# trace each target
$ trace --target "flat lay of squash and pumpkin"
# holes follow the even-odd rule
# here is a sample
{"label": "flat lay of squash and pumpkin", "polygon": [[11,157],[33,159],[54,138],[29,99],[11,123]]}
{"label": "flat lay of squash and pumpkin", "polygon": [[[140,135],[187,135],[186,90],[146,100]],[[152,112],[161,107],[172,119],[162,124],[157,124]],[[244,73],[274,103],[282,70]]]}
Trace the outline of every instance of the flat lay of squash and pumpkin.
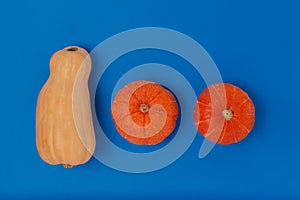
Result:
{"label": "flat lay of squash and pumpkin", "polygon": [[[91,60],[87,51],[77,46],[70,46],[58,51],[50,59],[50,76],[42,88],[38,97],[36,109],[36,144],[38,152],[43,161],[52,165],[60,164],[67,168],[86,163],[92,156],[96,146],[96,142],[91,110],[88,81],[92,66]],[[136,145],[155,145],[160,143],[170,136],[175,128],[179,113],[176,97],[173,93],[163,86],[150,80],[138,80],[123,87],[115,96],[111,108],[111,114],[115,127],[119,134],[129,142]],[[253,127],[255,118],[255,110],[254,105],[248,94],[238,87],[228,83],[216,83],[205,89],[199,96],[194,105],[189,105],[194,108],[194,124],[199,133],[207,139],[221,145],[227,145],[236,143],[244,139],[250,132]]]}

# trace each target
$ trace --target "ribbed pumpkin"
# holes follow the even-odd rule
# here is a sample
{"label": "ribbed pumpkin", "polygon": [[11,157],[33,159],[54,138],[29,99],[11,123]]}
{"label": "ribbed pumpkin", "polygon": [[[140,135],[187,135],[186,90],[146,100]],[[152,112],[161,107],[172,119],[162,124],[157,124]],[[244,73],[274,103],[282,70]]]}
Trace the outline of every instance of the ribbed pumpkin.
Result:
{"label": "ribbed pumpkin", "polygon": [[159,84],[154,82],[142,80],[138,80],[127,85],[118,92],[114,99],[111,110],[112,116],[117,130],[121,136],[130,142],[137,145],[155,145],[161,142],[172,133],[175,128],[178,115],[178,106],[175,98],[172,93]]}
{"label": "ribbed pumpkin", "polygon": [[[197,130],[207,139],[213,142],[224,145],[233,144],[241,141],[248,135],[254,126],[255,116],[255,108],[253,103],[248,94],[238,87],[228,83],[216,83],[205,89],[199,96],[194,108],[194,119]],[[213,111],[216,115],[212,115]]]}
{"label": "ribbed pumpkin", "polygon": [[85,163],[91,158],[95,148],[95,138],[90,105],[90,98],[88,88],[88,80],[91,69],[91,61],[87,52],[83,49],[75,46],[71,46],[57,52],[53,55],[50,61],[50,76],[40,92],[37,103],[36,112],[36,144],[40,157],[46,162],[53,165],[61,164],[66,168]]}

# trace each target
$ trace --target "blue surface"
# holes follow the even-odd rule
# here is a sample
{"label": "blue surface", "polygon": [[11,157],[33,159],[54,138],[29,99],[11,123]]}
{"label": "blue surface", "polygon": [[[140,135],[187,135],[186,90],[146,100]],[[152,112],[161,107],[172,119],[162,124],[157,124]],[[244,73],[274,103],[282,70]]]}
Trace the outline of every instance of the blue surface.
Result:
{"label": "blue surface", "polygon": [[[4,1],[0,7],[0,26],[1,61],[0,86],[2,94],[0,102],[2,107],[0,125],[1,137],[0,197],[22,198],[27,197],[62,198],[69,197],[80,198],[84,197],[137,198],[141,197],[178,198],[186,196],[191,197],[217,198],[242,197],[276,198],[287,197],[300,198],[300,157],[299,106],[300,96],[298,87],[300,78],[299,34],[300,6],[299,1],[240,1],[236,0],[188,1],[140,1],[136,0],[126,1],[93,1],[86,3],[78,1],[62,1],[55,0],[47,2],[33,0],[26,2]],[[203,160],[198,159],[198,149],[203,139],[199,134],[189,149],[179,160],[162,170],[146,174],[127,174],[110,169],[94,159],[85,165],[66,170],[59,166],[53,167],[42,162],[38,155],[35,145],[35,107],[38,94],[49,74],[48,62],[53,52],[70,45],[78,45],[91,50],[100,42],[115,34],[128,29],[146,26],[154,26],[170,28],[185,33],[203,45],[215,61],[225,81],[238,85],[250,94],[255,104],[257,117],[254,129],[244,141],[235,145],[227,146],[218,146]],[[158,59],[175,66],[178,60],[162,53],[151,52],[145,61]],[[142,53],[116,61],[133,63],[144,58]],[[200,93],[204,87],[201,79],[199,87],[194,89]],[[195,81],[196,76],[190,78]]]}

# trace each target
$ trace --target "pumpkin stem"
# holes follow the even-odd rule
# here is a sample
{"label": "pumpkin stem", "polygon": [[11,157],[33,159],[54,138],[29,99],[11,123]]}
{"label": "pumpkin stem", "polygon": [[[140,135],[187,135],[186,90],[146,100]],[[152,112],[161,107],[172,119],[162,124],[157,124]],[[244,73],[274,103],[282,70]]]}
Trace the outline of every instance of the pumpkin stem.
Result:
{"label": "pumpkin stem", "polygon": [[74,165],[67,164],[63,164],[63,167],[66,168],[72,168],[73,166]]}
{"label": "pumpkin stem", "polygon": [[140,111],[143,113],[147,113],[149,110],[149,106],[146,104],[141,104],[140,107]]}
{"label": "pumpkin stem", "polygon": [[224,117],[226,120],[230,120],[233,116],[233,111],[230,109],[226,109],[222,111],[223,118]]}

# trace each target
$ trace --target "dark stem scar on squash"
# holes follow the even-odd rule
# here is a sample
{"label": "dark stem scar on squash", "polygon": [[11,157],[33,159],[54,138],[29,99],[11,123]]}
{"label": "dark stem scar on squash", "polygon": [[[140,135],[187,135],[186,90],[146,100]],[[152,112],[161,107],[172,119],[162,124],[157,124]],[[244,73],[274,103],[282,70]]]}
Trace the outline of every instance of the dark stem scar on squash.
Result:
{"label": "dark stem scar on squash", "polygon": [[71,47],[66,49],[68,50],[66,51],[77,51],[79,49],[76,47]]}

